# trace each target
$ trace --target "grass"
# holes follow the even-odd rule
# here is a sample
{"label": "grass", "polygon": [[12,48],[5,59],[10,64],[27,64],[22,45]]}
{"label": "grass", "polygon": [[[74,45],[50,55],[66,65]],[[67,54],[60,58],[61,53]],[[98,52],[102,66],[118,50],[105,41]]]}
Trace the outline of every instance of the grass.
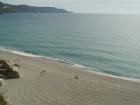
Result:
{"label": "grass", "polygon": [[7,103],[2,95],[0,95],[0,105],[7,105]]}

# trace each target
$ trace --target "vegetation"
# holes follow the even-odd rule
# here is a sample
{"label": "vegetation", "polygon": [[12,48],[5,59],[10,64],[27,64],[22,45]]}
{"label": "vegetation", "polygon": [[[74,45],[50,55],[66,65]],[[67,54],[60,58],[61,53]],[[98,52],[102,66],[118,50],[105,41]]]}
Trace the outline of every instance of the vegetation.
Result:
{"label": "vegetation", "polygon": [[7,8],[7,9],[0,8],[0,13],[9,13],[13,12],[13,11]]}
{"label": "vegetation", "polygon": [[7,4],[0,2],[0,13],[70,13],[70,12],[63,9],[59,9],[54,7],[38,7],[34,6],[22,5],[17,5]]}
{"label": "vegetation", "polygon": [[1,2],[0,3],[0,13],[7,13],[14,12],[14,9],[5,4]]}
{"label": "vegetation", "polygon": [[7,103],[2,95],[0,95],[0,105],[7,105]]}

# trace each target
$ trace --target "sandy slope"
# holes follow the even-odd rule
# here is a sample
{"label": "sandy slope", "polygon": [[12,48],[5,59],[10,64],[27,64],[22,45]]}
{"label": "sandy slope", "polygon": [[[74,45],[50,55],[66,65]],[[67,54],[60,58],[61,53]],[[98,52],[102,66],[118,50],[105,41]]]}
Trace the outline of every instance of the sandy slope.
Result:
{"label": "sandy slope", "polygon": [[[119,79],[118,79],[111,77],[100,75],[96,73],[91,73],[84,71],[80,70],[79,68],[73,67],[71,65],[52,60],[47,60],[43,58],[36,58],[26,57],[14,54],[7,52],[0,51],[0,57],[11,59],[15,59],[19,58],[21,67],[18,71],[19,71],[21,76],[23,76],[19,79],[9,80],[4,80],[5,84],[4,86],[5,90],[5,94],[8,98],[10,105],[140,105],[140,84],[139,82],[135,82]],[[46,73],[46,75],[42,76],[40,76],[40,72],[45,68],[47,68]],[[74,77],[76,74],[80,75],[80,80],[75,80]]]}

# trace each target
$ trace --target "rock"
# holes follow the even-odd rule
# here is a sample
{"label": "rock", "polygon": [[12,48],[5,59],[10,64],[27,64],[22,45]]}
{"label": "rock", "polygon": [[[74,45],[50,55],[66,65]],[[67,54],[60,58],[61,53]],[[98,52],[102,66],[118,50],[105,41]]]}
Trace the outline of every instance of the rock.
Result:
{"label": "rock", "polygon": [[9,72],[7,76],[9,78],[20,78],[20,76],[18,72],[16,71],[11,71],[13,72]]}
{"label": "rock", "polygon": [[16,78],[20,78],[20,76],[18,72],[17,71],[13,71],[15,70],[4,60],[0,60],[0,77],[8,79]]}
{"label": "rock", "polygon": [[16,63],[15,62],[14,66],[19,67],[20,67],[20,65]]}
{"label": "rock", "polygon": [[0,87],[2,87],[3,83],[3,79],[1,77],[0,79]]}

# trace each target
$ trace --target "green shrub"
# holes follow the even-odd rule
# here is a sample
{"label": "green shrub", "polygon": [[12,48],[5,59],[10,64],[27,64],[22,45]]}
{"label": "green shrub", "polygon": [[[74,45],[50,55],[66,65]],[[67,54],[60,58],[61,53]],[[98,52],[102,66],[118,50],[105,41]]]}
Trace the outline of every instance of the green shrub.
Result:
{"label": "green shrub", "polygon": [[0,105],[7,105],[7,103],[2,95],[0,95]]}

